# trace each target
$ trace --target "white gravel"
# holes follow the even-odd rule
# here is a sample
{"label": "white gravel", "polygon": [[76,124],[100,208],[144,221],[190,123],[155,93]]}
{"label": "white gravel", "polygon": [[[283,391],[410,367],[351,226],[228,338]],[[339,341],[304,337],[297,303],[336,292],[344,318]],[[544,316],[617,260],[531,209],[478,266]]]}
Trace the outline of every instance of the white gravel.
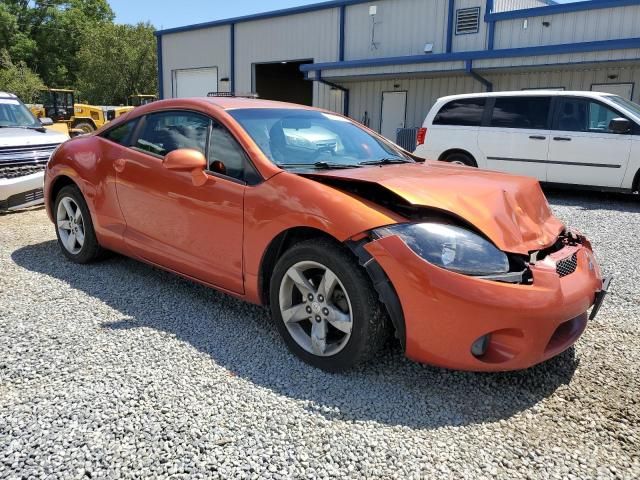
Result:
{"label": "white gravel", "polygon": [[556,214],[591,237],[604,268],[617,274],[612,294],[575,348],[551,361],[527,371],[507,374],[476,374],[447,371],[406,361],[397,348],[386,351],[378,361],[344,375],[330,375],[305,365],[287,352],[263,310],[117,255],[97,265],[78,266],[65,261],[54,240],[54,231],[42,209],[0,216],[0,478],[367,478],[639,478],[640,472],[640,202],[635,198],[597,194],[549,193]]}

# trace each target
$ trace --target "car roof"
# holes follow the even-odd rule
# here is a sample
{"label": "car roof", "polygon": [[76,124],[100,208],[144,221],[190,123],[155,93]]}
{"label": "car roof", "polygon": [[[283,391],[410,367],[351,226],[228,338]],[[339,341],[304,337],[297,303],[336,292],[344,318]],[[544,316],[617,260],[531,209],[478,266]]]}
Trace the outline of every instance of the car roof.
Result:
{"label": "car roof", "polygon": [[445,101],[457,99],[470,98],[496,97],[509,96],[576,96],[593,98],[597,98],[605,96],[614,96],[614,94],[604,92],[590,91],[572,91],[545,89],[534,89],[530,90],[507,91],[495,92],[489,92],[452,95],[439,98],[439,101]]}
{"label": "car roof", "polygon": [[17,99],[18,97],[14,94],[6,92],[0,91],[0,98],[6,98]]}
{"label": "car roof", "polygon": [[[243,97],[222,97],[213,96],[211,97],[196,97],[176,99],[166,99],[169,100],[179,100],[186,103],[203,103],[210,104],[225,110],[248,108],[292,108],[317,110],[313,107],[290,103],[262,99]],[[156,106],[160,106],[164,101],[153,102]]]}

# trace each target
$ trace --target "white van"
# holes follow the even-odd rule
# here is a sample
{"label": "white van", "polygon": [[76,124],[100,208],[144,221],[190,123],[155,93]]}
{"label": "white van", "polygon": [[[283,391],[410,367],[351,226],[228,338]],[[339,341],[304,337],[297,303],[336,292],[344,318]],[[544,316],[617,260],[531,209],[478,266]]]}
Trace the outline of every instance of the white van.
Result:
{"label": "white van", "polygon": [[458,95],[440,98],[431,109],[417,135],[417,147],[414,153],[420,157],[535,177],[543,182],[578,185],[631,192],[640,189],[640,105],[613,94],[581,91],[530,90],[524,91]]}

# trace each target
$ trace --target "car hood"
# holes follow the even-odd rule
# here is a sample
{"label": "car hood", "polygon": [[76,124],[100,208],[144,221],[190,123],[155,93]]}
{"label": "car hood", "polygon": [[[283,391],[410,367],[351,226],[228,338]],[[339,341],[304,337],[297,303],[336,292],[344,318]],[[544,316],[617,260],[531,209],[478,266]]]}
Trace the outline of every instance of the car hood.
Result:
{"label": "car hood", "polygon": [[68,139],[67,135],[48,130],[44,132],[34,130],[18,128],[0,128],[0,147],[12,147],[45,145],[62,143]]}
{"label": "car hood", "polygon": [[[530,178],[435,162],[394,165],[314,172],[305,176],[330,183],[332,179],[344,182],[364,182],[378,185],[398,196],[410,205],[431,208],[448,212],[465,220],[482,232],[503,251],[525,254],[552,245],[565,226],[553,215],[537,180]],[[375,202],[376,198],[366,198]]]}

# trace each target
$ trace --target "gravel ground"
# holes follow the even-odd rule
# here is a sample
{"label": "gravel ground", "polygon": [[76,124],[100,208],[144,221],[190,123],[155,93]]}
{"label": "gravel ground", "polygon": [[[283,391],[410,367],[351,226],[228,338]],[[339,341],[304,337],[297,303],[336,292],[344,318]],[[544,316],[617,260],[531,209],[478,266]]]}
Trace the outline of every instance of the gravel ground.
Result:
{"label": "gravel ground", "polygon": [[117,255],[97,265],[78,266],[65,261],[54,240],[54,231],[42,209],[0,216],[0,478],[456,478],[640,478],[640,269],[640,201],[622,196],[552,192],[548,196],[558,216],[590,235],[605,271],[618,274],[611,295],[576,347],[559,357],[527,371],[504,374],[459,373],[405,361],[398,348],[387,350],[378,361],[344,375],[329,375],[305,365],[287,352],[263,310]]}

